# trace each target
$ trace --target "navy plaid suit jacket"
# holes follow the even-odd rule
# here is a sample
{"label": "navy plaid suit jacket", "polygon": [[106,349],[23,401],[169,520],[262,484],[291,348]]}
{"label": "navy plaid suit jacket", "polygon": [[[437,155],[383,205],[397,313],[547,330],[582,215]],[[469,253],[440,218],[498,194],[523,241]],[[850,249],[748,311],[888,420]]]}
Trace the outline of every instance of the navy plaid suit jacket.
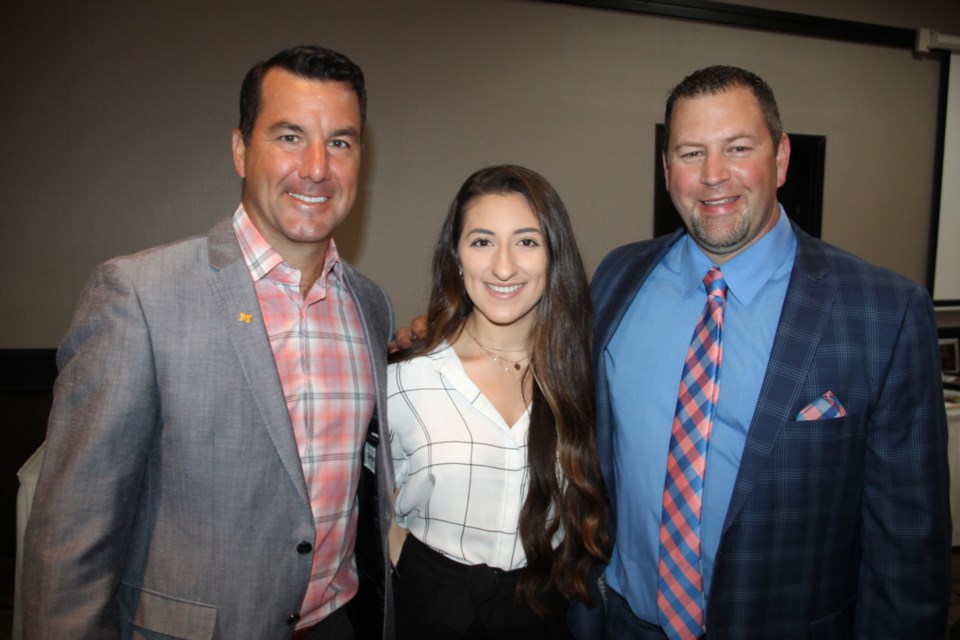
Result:
{"label": "navy plaid suit jacket", "polygon": [[[798,242],[796,259],[769,362],[747,440],[719,546],[707,612],[708,638],[845,638],[944,638],[950,593],[950,518],[946,428],[934,313],[926,290],[896,273],[875,266],[813,238],[795,227]],[[684,235],[682,230],[668,236],[621,247],[605,257],[592,282],[596,320],[597,436],[602,472],[614,505],[617,489],[613,468],[613,429],[643,429],[643,425],[613,425],[604,358],[605,349],[644,280],[672,244]],[[844,418],[811,422],[795,422],[799,410],[831,389],[848,410]],[[611,511],[611,531],[617,515]],[[595,628],[588,637],[601,637]]]}

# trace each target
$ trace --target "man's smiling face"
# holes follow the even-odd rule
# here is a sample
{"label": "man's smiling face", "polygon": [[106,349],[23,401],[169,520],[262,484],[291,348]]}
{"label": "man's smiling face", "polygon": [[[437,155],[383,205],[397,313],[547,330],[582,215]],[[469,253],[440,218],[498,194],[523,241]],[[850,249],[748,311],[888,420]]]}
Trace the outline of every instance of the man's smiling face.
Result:
{"label": "man's smiling face", "polygon": [[677,210],[694,240],[718,265],[741,252],[774,226],[778,217],[777,190],[785,181],[791,145],[785,134],[776,146],[757,100],[748,88],[736,86],[720,93],[680,99],[675,103],[671,120],[670,137],[663,158],[667,188]]}
{"label": "man's smiling face", "polygon": [[284,259],[293,264],[300,262],[297,256],[323,254],[333,231],[350,212],[356,196],[361,154],[361,121],[358,97],[349,83],[320,81],[301,77],[280,69],[271,69],[263,78],[261,93],[261,108],[248,142],[244,142],[238,129],[233,133],[233,153],[236,170],[244,180],[242,203],[255,226]]}

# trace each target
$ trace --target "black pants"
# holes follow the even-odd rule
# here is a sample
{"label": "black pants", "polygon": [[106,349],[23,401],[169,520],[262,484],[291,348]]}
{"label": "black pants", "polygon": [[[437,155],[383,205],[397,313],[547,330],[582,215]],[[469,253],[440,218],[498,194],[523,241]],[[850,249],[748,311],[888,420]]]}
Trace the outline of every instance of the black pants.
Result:
{"label": "black pants", "polygon": [[542,620],[526,605],[516,606],[514,598],[515,586],[523,570],[504,571],[481,565],[469,566],[453,561],[434,551],[412,536],[408,535],[393,577],[397,633],[397,640],[419,640],[426,638],[441,640],[567,640],[571,638],[566,622],[567,601],[554,588],[541,598],[548,609]]}

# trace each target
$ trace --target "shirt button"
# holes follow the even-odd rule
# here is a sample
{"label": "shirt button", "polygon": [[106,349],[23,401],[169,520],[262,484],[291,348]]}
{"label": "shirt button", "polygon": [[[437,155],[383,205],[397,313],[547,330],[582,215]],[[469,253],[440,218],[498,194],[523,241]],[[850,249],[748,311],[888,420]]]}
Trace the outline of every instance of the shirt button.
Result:
{"label": "shirt button", "polygon": [[312,544],[308,542],[304,541],[297,545],[297,552],[302,555],[309,554],[312,550]]}
{"label": "shirt button", "polygon": [[293,612],[288,615],[286,620],[286,624],[290,626],[295,625],[300,619],[300,614],[297,612]]}

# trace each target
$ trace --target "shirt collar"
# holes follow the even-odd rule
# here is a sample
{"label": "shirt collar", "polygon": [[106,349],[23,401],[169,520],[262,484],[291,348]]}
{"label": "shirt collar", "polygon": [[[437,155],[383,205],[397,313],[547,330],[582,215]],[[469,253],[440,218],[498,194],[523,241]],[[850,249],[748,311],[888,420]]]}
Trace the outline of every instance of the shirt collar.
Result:
{"label": "shirt collar", "polygon": [[[286,263],[280,255],[263,236],[253,223],[241,203],[232,217],[233,225],[242,254],[255,282],[266,277],[291,284],[299,284],[300,269]],[[331,273],[334,282],[344,286],[341,260],[333,238],[330,238],[324,258],[324,265],[316,284],[325,289]]]}
{"label": "shirt collar", "polygon": [[[778,205],[779,209],[778,219],[773,228],[742,252],[720,266],[729,291],[742,305],[748,305],[783,263],[792,255],[796,240],[794,231],[782,206]],[[688,233],[665,258],[665,266],[678,275],[683,296],[689,296],[702,287],[703,276],[715,264],[696,244]]]}

